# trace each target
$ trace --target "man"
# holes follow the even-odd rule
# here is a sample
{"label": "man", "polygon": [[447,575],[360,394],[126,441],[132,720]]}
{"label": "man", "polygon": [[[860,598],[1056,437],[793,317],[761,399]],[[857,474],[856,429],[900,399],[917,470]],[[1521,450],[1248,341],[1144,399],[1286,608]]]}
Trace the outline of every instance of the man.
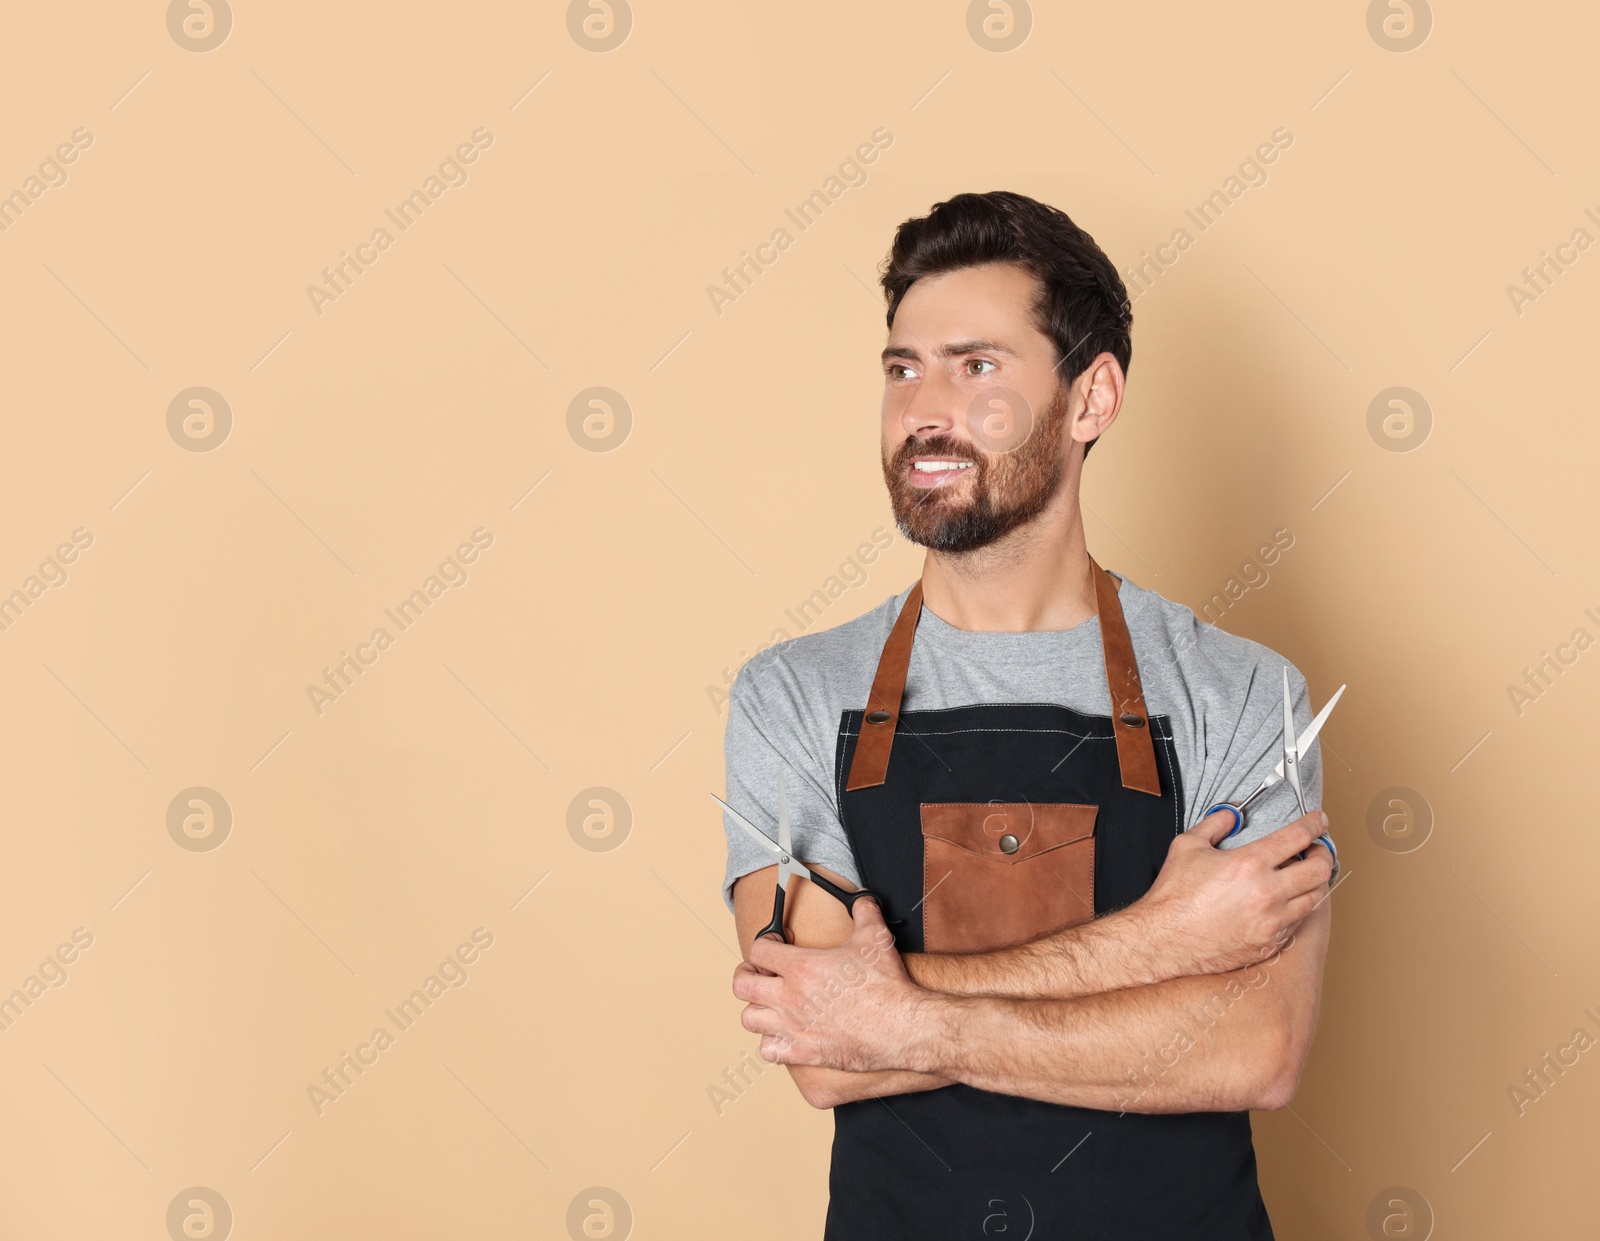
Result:
{"label": "man", "polygon": [[[1330,922],[1331,855],[1320,810],[1303,816],[1285,781],[1252,802],[1242,831],[1225,840],[1234,816],[1205,808],[1251,791],[1282,757],[1282,657],[1196,620],[1191,611],[1098,566],[1087,551],[1077,492],[1086,453],[1118,416],[1132,347],[1126,290],[1106,255],[1062,212],[1015,193],[962,194],[899,227],[882,281],[889,299],[881,460],[899,530],[927,550],[922,579],[853,622],[773,646],[743,666],[731,689],[726,744],[729,803],[775,838],[777,774],[784,772],[796,855],[846,890],[865,886],[878,896],[846,906],[809,882],[790,885],[786,942],[754,935],[771,917],[775,867],[730,823],[725,891],[745,954],[732,983],[765,1059],[785,1064],[808,1102],[835,1110],[827,1238],[1271,1238],[1257,1181],[1248,1110],[1283,1107],[1294,1093],[1312,1041]],[[1311,717],[1305,678],[1290,670],[1297,732]],[[1301,762],[1307,802],[1320,804],[1320,752]]]}

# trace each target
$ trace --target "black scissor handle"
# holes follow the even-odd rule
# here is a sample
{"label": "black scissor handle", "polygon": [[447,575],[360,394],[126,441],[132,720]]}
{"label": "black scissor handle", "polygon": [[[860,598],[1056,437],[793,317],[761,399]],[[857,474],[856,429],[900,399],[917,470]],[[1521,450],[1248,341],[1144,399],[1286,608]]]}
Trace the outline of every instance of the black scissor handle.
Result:
{"label": "black scissor handle", "polygon": [[[814,882],[841,902],[853,914],[854,903],[863,897],[873,899],[883,911],[883,899],[876,893],[866,888],[849,891],[843,889],[815,872],[811,872],[810,877]],[[885,911],[885,918],[892,925],[899,925],[901,920],[888,920]]]}
{"label": "black scissor handle", "polygon": [[781,942],[789,942],[784,927],[785,895],[785,886],[784,877],[780,875],[775,889],[772,920],[755,934],[757,940],[765,935],[774,934]]}
{"label": "black scissor handle", "polygon": [[847,891],[814,871],[808,871],[809,878],[817,885],[844,904],[847,909],[853,910],[854,901],[863,896],[868,896],[876,899],[875,895],[865,888],[852,891]]}
{"label": "black scissor handle", "polygon": [[[849,891],[842,888],[808,868],[807,873],[811,881],[838,900],[853,914],[854,903],[864,897],[876,901],[882,910],[883,900],[874,892],[865,888]],[[791,942],[784,928],[785,892],[784,884],[780,881],[775,889],[772,920],[756,933],[755,939],[768,934],[777,936],[783,943]],[[889,925],[899,925],[902,920],[892,920]]]}

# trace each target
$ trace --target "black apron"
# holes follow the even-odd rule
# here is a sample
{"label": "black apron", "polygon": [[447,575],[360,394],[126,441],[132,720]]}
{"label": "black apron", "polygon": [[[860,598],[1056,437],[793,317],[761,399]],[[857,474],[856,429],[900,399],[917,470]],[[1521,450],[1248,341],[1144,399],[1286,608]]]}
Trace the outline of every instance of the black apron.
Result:
{"label": "black apron", "polygon": [[[1180,777],[1167,716],[1149,717],[1114,579],[1090,559],[1113,715],[1086,715],[1058,704],[1012,703],[903,711],[900,706],[923,591],[915,584],[885,644],[867,709],[843,711],[836,754],[837,803],[864,884],[878,894],[901,952],[978,950],[1003,946],[1125,906],[1146,894],[1182,826]],[[1123,1114],[998,1094],[960,1085],[837,1106],[825,1238],[830,1241],[991,1237],[1123,1241],[1197,1241],[1207,1238],[1271,1241],[1273,1235],[1257,1183],[1249,1113]],[[1129,1049],[1130,1099],[1160,1071],[1160,1047]]]}

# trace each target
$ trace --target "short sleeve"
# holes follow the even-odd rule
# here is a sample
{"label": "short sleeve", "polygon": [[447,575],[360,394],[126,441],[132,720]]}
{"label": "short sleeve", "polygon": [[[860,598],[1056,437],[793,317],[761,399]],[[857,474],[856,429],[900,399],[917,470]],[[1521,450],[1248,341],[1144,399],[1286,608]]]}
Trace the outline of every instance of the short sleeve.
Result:
{"label": "short sleeve", "polygon": [[[779,771],[784,773],[794,856],[803,862],[825,868],[860,886],[859,872],[833,801],[833,753],[818,753],[805,734],[802,698],[783,683],[779,661],[745,664],[730,689],[724,742],[727,802],[776,843]],[[724,811],[727,857],[723,889],[724,903],[733,910],[732,887],[737,878],[775,863],[774,858]]]}
{"label": "short sleeve", "polygon": [[[1212,793],[1190,809],[1190,827],[1204,817],[1207,806],[1223,801],[1238,801],[1255,789],[1282,762],[1282,682],[1277,661],[1263,662],[1249,692],[1231,749],[1213,772],[1210,752],[1206,765]],[[1245,809],[1246,824],[1220,847],[1233,848],[1258,840],[1298,818],[1302,814],[1292,786],[1281,777]],[[1300,777],[1307,812],[1320,809],[1322,804],[1321,744],[1314,740],[1299,763]],[[1297,737],[1310,724],[1313,716],[1306,679],[1291,664],[1289,674],[1293,719]],[[1207,728],[1207,745],[1213,744],[1213,732]]]}

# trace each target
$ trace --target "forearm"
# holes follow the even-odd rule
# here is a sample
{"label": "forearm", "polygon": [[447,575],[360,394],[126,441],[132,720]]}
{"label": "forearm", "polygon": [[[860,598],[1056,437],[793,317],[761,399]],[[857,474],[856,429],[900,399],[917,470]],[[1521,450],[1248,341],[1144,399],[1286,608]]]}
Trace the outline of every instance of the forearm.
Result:
{"label": "forearm", "polygon": [[1271,1024],[1240,1017],[1220,1038],[1195,1011],[1218,993],[1217,979],[1183,979],[1110,995],[1068,1000],[1024,1000],[990,997],[943,997],[944,1015],[930,1024],[940,1029],[936,1044],[918,1061],[977,1088],[1057,1103],[1105,1110],[1148,1112],[1236,1111],[1259,1106],[1269,1085],[1260,1078],[1277,1055],[1269,1040]]}
{"label": "forearm", "polygon": [[970,996],[1068,999],[1156,983],[1179,976],[1182,969],[1170,953],[1163,953],[1163,939],[1139,902],[1107,915],[1008,948],[976,953],[907,953],[902,957],[907,971],[918,985],[934,991]]}
{"label": "forearm", "polygon": [[[1165,979],[1157,965],[1149,934],[1136,906],[1008,948],[982,953],[906,953],[902,958],[913,981],[928,990],[966,996],[1003,996],[1020,1000],[1096,995]],[[814,1065],[789,1065],[796,1083],[808,1103],[821,1109],[883,1095],[928,1091],[952,1084],[952,1076],[897,1069],[859,1073]]]}
{"label": "forearm", "polygon": [[[1022,945],[985,953],[957,954],[906,954],[902,959],[911,978],[924,988],[956,995],[1069,998],[1129,987],[1165,978],[1155,963],[1159,950],[1136,906],[1060,931]],[[953,1084],[951,1076],[900,1069],[860,1073],[817,1066],[790,1065],[791,1074],[802,1095],[813,1107],[830,1108],[863,1099],[926,1091]]]}
{"label": "forearm", "polygon": [[[908,974],[922,988],[957,996],[1026,999],[1073,999],[1161,982],[1176,975],[1172,966],[1162,967],[1160,941],[1137,903],[1100,918],[1004,949],[974,953],[906,953],[902,958]],[[802,1093],[813,1106],[829,1107],[863,1098],[938,1088],[954,1080],[946,1075],[900,1070],[860,1073],[809,1066],[790,1066]]]}
{"label": "forearm", "polygon": [[1061,1000],[927,994],[917,1025],[919,1036],[901,1053],[910,1069],[946,1076],[981,1089],[1103,1110],[1146,1112],[1232,1111],[1282,1106],[1293,1093],[1310,1044],[1328,928],[1325,908],[1284,951],[1256,966],[1219,975],[1181,978],[1106,994]]}
{"label": "forearm", "polygon": [[[1162,890],[1171,862],[1145,897],[1110,914],[1009,947],[984,952],[903,954],[906,971],[920,987],[953,995],[1049,999],[1078,998],[1189,977],[1224,974],[1263,959],[1325,897],[1323,862],[1284,889],[1278,882],[1264,888],[1265,878],[1281,874],[1281,866],[1268,867],[1273,858],[1245,858],[1242,851],[1219,865],[1233,865],[1234,873],[1222,876],[1222,898],[1174,880]],[[1185,836],[1175,840],[1173,851],[1219,853],[1207,842]],[[1286,847],[1292,848],[1314,829],[1297,820]],[[1325,859],[1330,854],[1319,847],[1311,851]]]}

